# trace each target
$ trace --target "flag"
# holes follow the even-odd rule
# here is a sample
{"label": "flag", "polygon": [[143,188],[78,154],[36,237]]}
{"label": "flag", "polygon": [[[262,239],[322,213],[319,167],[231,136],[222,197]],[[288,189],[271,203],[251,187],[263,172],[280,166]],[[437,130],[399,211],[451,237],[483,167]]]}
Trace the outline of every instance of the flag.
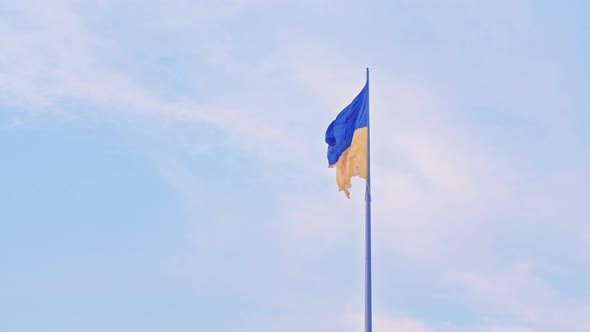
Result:
{"label": "flag", "polygon": [[326,132],[325,140],[328,145],[328,151],[327,156],[329,164],[329,168],[336,168],[336,178],[339,191],[344,191],[347,197],[350,199],[351,177],[358,176],[366,180],[368,177],[368,81],[357,97],[345,108],[340,112],[336,118],[329,126]]}

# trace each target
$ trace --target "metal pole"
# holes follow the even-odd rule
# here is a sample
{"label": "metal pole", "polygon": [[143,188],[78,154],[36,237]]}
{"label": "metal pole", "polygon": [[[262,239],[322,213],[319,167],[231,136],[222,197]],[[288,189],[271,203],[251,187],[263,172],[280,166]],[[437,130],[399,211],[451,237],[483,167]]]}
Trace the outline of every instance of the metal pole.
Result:
{"label": "metal pole", "polygon": [[366,184],[366,192],[365,196],[366,208],[365,249],[365,323],[365,332],[372,332],[372,303],[371,272],[371,207],[370,166],[370,141],[369,92],[369,68],[367,68],[367,115],[367,162],[368,170]]}

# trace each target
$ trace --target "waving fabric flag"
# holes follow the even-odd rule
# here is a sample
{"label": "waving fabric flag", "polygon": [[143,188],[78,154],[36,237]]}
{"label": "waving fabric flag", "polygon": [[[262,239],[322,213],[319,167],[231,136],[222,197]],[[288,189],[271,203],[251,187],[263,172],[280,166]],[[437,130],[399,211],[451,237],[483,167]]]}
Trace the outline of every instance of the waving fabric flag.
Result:
{"label": "waving fabric flag", "polygon": [[367,83],[358,96],[345,109],[340,112],[336,118],[329,126],[327,130],[325,140],[328,145],[328,151],[327,155],[330,169],[336,167],[336,176],[339,191],[344,191],[347,197],[350,197],[349,189],[351,188],[351,177],[356,176],[360,176],[361,178],[368,179],[368,80]]}
{"label": "waving fabric flag", "polygon": [[330,168],[336,167],[336,175],[339,191],[344,191],[350,199],[351,177],[358,176],[366,180],[365,203],[365,332],[372,332],[372,298],[371,275],[371,207],[370,144],[369,111],[369,71],[367,67],[367,78],[365,86],[356,98],[345,109],[340,112],[336,118],[329,126],[327,130],[325,140],[328,145],[328,151],[327,155]]}

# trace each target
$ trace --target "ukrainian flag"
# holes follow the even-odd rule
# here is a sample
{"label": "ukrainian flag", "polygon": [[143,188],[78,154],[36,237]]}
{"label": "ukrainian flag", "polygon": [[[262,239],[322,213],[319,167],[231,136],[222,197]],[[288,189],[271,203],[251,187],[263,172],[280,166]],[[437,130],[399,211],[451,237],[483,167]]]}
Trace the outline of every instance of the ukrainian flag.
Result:
{"label": "ukrainian flag", "polygon": [[351,188],[351,177],[358,176],[368,181],[368,124],[369,120],[368,89],[368,81],[360,93],[345,109],[340,112],[336,118],[329,126],[326,133],[325,140],[328,145],[328,151],[327,155],[329,163],[329,168],[336,168],[336,178],[339,191],[344,191],[347,197],[350,197],[349,189]]}

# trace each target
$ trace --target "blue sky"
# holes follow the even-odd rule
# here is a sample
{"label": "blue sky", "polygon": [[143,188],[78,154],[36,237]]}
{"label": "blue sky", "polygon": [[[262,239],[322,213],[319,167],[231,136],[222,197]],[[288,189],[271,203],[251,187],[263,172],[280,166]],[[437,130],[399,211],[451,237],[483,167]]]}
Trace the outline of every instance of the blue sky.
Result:
{"label": "blue sky", "polygon": [[514,1],[419,0],[365,1],[332,0],[114,1],[2,1],[0,14],[0,331],[105,332],[361,331],[363,303],[363,182],[354,180],[350,202],[337,190],[334,171],[327,168],[324,132],[331,120],[363,88],[365,67],[371,68],[375,331],[418,332],[515,332],[590,331],[590,220],[587,203],[590,192],[590,127],[589,4],[585,1]]}

